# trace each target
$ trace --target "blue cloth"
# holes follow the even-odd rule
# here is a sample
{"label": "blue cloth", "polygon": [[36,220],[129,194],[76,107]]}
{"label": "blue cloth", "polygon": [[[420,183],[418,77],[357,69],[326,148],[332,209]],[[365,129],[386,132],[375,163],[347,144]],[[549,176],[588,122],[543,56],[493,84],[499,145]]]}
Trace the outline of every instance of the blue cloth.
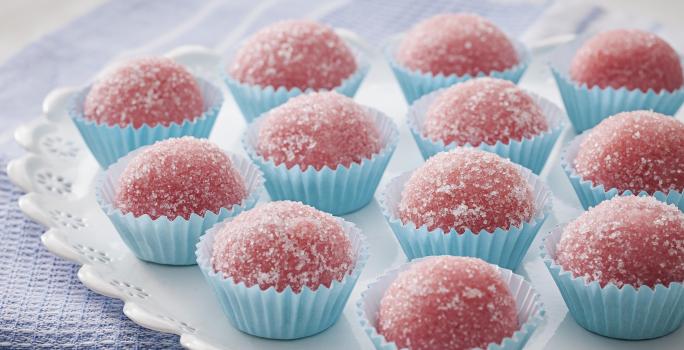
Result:
{"label": "blue cloth", "polygon": [[[340,27],[351,29],[376,45],[388,36],[404,30],[416,21],[439,12],[454,11],[471,11],[487,16],[512,35],[518,35],[541,14],[551,1],[526,3],[503,4],[499,1],[438,0],[427,2],[411,0],[397,0],[312,2],[307,0],[273,1],[246,1],[126,0],[107,3],[26,47],[0,66],[0,119],[3,123],[0,132],[0,153],[16,156],[21,152],[11,139],[10,130],[39,116],[42,99],[51,90],[62,85],[81,85],[122,52],[133,51],[137,55],[161,53],[182,44],[197,44],[219,49],[224,54],[229,54],[241,38],[278,19],[309,17]],[[135,325],[122,314],[122,302],[95,294],[81,285],[76,276],[78,266],[50,254],[42,245],[39,238],[45,228],[25,218],[15,203],[21,192],[10,183],[5,172],[6,160],[2,157],[0,164],[0,239],[0,348],[36,348],[59,347],[90,348],[179,348],[177,336],[154,332]]]}
{"label": "blue cloth", "polygon": [[5,169],[7,160],[0,158],[0,217],[0,300],[0,348],[23,349],[33,349],[39,347],[66,347],[96,349],[125,348],[160,349],[180,348],[178,336],[160,333],[142,328],[131,321],[122,313],[123,302],[94,293],[83,286],[75,275],[79,266],[56,256],[47,251],[40,241],[40,236],[45,228],[25,217],[19,209],[16,201],[22,193],[9,182]]}

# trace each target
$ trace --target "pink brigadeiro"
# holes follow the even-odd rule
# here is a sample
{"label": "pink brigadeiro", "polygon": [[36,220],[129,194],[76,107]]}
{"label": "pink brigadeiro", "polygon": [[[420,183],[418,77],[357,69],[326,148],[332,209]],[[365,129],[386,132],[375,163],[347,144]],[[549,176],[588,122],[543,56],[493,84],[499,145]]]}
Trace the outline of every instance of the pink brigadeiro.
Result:
{"label": "pink brigadeiro", "polygon": [[499,343],[506,337],[511,336],[519,328],[515,301],[507,286],[496,269],[480,259],[466,257],[440,256],[427,258],[421,261],[413,263],[407,270],[400,272],[385,292],[380,302],[377,317],[377,329],[388,341],[396,343],[397,348],[409,348],[413,350],[432,349],[457,349],[486,348],[491,343]]}
{"label": "pink brigadeiro", "polygon": [[147,214],[153,219],[164,216],[171,220],[177,217],[189,218],[191,214],[203,215],[208,210],[217,213],[223,207],[231,208],[234,204],[240,204],[247,196],[247,190],[243,179],[233,165],[229,156],[211,142],[190,137],[159,141],[133,157],[119,178],[119,189],[116,195],[115,206],[124,213],[133,213],[136,217]]}
{"label": "pink brigadeiro", "polygon": [[278,201],[262,204],[251,210],[241,213],[216,232],[211,261],[214,270],[227,278],[232,278],[236,284],[243,283],[248,287],[256,285],[263,290],[273,287],[278,293],[289,287],[296,293],[301,293],[303,286],[315,290],[322,286],[329,287],[334,280],[340,281],[351,272],[355,264],[351,242],[339,220],[330,215],[298,202]]}
{"label": "pink brigadeiro", "polygon": [[321,92],[297,96],[269,112],[260,124],[256,149],[258,154],[268,160],[272,160],[276,165],[285,164],[289,169],[297,165],[303,170],[310,166],[318,170],[326,166],[336,170],[338,165],[347,167],[354,163],[358,163],[379,152],[382,147],[379,131],[370,113],[351,99],[335,92]]}
{"label": "pink brigadeiro", "polygon": [[508,229],[513,225],[518,225],[531,219],[535,211],[534,199],[531,186],[517,165],[492,153],[469,148],[458,148],[451,151],[439,153],[427,160],[425,164],[415,171],[406,183],[402,192],[398,215],[404,223],[413,222],[417,227],[427,225],[428,230],[441,229],[445,232],[455,229],[459,233],[463,233],[467,230],[477,233],[484,229],[491,232],[498,228]]}
{"label": "pink brigadeiro", "polygon": [[573,275],[586,277],[590,281],[599,281],[602,287],[609,283],[615,284],[619,288],[627,284],[637,288],[643,285],[654,288],[657,283],[667,286],[671,282],[684,282],[684,214],[677,207],[663,203],[651,197],[619,196],[597,205],[566,226],[556,250],[556,262],[564,269],[573,273]]}
{"label": "pink brigadeiro", "polygon": [[456,14],[441,14],[422,21],[410,29],[401,40],[396,56],[397,61],[404,66],[412,70],[416,70],[426,73],[449,75],[454,74],[460,76],[468,75],[475,76],[481,73],[487,74],[493,71],[503,71],[519,63],[519,58],[513,45],[503,32],[491,22],[484,18],[474,14],[458,13]]}
{"label": "pink brigadeiro", "polygon": [[313,21],[301,20],[290,20],[276,23],[260,30],[246,40],[239,49],[229,69],[230,76],[242,83],[264,87],[271,86],[276,89],[283,86],[287,89],[297,88],[304,90],[311,88],[316,90],[325,89],[329,90],[341,85],[342,81],[352,75],[357,70],[357,63],[353,53],[347,45],[330,27]]}
{"label": "pink brigadeiro", "polygon": [[541,109],[528,94],[511,82],[506,80],[485,77],[470,80],[445,89],[430,105],[427,111],[423,122],[422,131],[425,137],[436,140],[441,140],[446,144],[455,142],[459,145],[470,144],[477,147],[480,143],[495,144],[499,141],[507,145],[510,140],[520,140],[538,135],[548,129],[548,124]]}
{"label": "pink brigadeiro", "polygon": [[84,115],[86,119],[109,125],[125,127],[131,125],[136,128],[146,125],[152,127],[159,124],[167,126],[172,123],[181,124],[186,120],[192,120],[203,113],[204,104],[200,88],[194,77],[181,65],[168,58],[160,57],[152,57],[131,60],[118,65],[105,72],[92,86],[84,101]]}
{"label": "pink brigadeiro", "polygon": [[611,87],[617,89],[624,87],[630,90],[638,89],[645,92],[650,89],[656,92],[663,90],[672,91],[682,87],[684,79],[679,55],[668,43],[656,35],[651,33],[639,30],[617,29],[598,34],[587,41],[577,52],[571,63],[570,70],[570,75],[573,80],[589,87],[598,86],[602,88]]}
{"label": "pink brigadeiro", "polygon": [[620,191],[630,190],[636,193],[643,191],[652,194],[656,191],[667,192],[671,190],[684,191],[684,124],[672,117],[649,111],[634,111],[620,113],[606,119],[589,131],[587,135],[581,142],[573,165],[576,171],[583,179],[590,180],[597,185],[604,185],[605,189],[616,188]]}

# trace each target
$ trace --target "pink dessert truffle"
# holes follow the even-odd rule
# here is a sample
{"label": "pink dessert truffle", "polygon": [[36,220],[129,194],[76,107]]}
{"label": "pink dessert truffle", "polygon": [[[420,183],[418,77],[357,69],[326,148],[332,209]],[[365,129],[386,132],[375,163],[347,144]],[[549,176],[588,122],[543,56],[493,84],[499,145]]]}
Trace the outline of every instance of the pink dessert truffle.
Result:
{"label": "pink dessert truffle", "polygon": [[666,193],[671,190],[684,191],[684,124],[672,117],[649,111],[631,111],[617,114],[604,120],[589,132],[585,139],[581,141],[578,152],[574,160],[574,168],[583,179],[592,181],[596,185],[602,185],[607,189],[616,188],[621,192],[629,190],[635,193],[643,191],[653,194],[656,190]]}
{"label": "pink dessert truffle", "polygon": [[500,142],[508,144],[510,140],[520,141],[524,138],[530,138],[548,130],[548,124],[542,110],[529,95],[510,81],[493,78],[484,77],[470,80],[464,83],[457,84],[444,90],[430,105],[424,117],[422,130],[425,137],[435,140],[442,140],[446,145],[454,142],[459,145],[470,144],[477,147],[480,143],[493,144]]}
{"label": "pink dessert truffle", "polygon": [[335,170],[339,164],[347,168],[353,163],[358,163],[379,152],[382,147],[379,131],[370,112],[347,97],[335,92],[320,92],[300,95],[269,112],[259,127],[256,149],[257,153],[266,159],[272,160],[276,165],[284,164],[289,168],[299,166],[303,170],[310,166],[318,170],[326,166]]}
{"label": "pink dessert truffle", "polygon": [[242,83],[264,87],[270,86],[275,88],[284,87],[288,89],[298,88],[303,91],[309,88],[316,90],[325,89],[330,90],[340,86],[343,80],[351,76],[357,69],[356,60],[351,50],[341,38],[330,27],[313,21],[303,20],[290,20],[276,23],[260,30],[250,37],[246,41],[239,49],[229,70],[230,76]]}
{"label": "pink dessert truffle", "polygon": [[429,230],[441,229],[446,233],[453,229],[462,234],[467,230],[478,233],[482,230],[492,232],[497,228],[508,229],[512,226],[531,220],[535,212],[535,207],[532,188],[518,166],[503,158],[491,153],[469,148],[458,148],[451,151],[439,153],[426,161],[424,165],[414,171],[404,186],[398,208],[399,217],[405,224],[410,222],[419,227],[425,224]]}
{"label": "pink dessert truffle", "polygon": [[211,261],[214,271],[222,274],[226,278],[231,278],[237,283],[243,283],[248,287],[256,285],[263,290],[273,287],[278,293],[289,287],[296,293],[301,292],[304,286],[314,291],[321,286],[329,287],[334,280],[340,281],[354,269],[355,259],[350,240],[340,222],[335,217],[298,202],[278,201],[263,204],[240,214],[220,229],[216,234]]}
{"label": "pink dessert truffle", "polygon": [[432,17],[417,24],[406,33],[400,43],[396,56],[398,62],[409,69],[437,75],[441,74],[446,76],[454,74],[458,76],[470,75],[475,76],[481,73],[488,74],[494,71],[502,71],[510,68],[519,63],[519,58],[513,45],[504,33],[495,25],[486,19],[477,15],[464,13],[442,14]]}
{"label": "pink dessert truffle", "polygon": [[412,264],[408,269],[399,273],[382,297],[377,315],[377,329],[389,342],[395,342],[398,348],[408,348],[412,350],[435,349],[454,350],[478,348],[486,349],[489,343],[499,343],[506,337],[510,337],[519,328],[516,303],[506,284],[493,266],[477,258],[449,256],[428,257]]}
{"label": "pink dessert truffle", "polygon": [[571,63],[570,70],[570,75],[573,80],[589,87],[598,86],[602,88],[626,88],[630,90],[638,89],[644,91],[653,90],[657,92],[663,90],[672,91],[682,87],[684,79],[679,55],[668,43],[655,34],[639,30],[618,29],[600,33],[588,40],[576,53]]}
{"label": "pink dessert truffle", "polygon": [[232,208],[234,204],[239,204],[248,196],[244,180],[232,164],[230,157],[215,145],[207,140],[197,139],[190,136],[160,141],[145,149],[131,159],[118,179],[119,186],[115,200],[115,206],[125,214],[131,213],[137,217],[147,213],[153,220],[165,215],[170,221],[178,217],[188,219],[192,213],[202,216],[208,211],[216,213],[222,208]]}
{"label": "pink dessert truffle", "polygon": [[89,120],[107,125],[124,127],[131,125],[136,128],[146,125],[152,127],[160,124],[168,127],[171,123],[181,124],[186,120],[192,120],[199,116],[203,113],[203,99],[199,85],[193,76],[182,66],[171,59],[163,57],[150,57],[131,60],[116,66],[106,72],[93,84],[84,101],[84,117]]}
{"label": "pink dessert truffle", "polygon": [[643,286],[654,287],[658,284],[668,285],[672,282],[684,283],[684,214],[677,207],[660,202],[652,197],[619,196],[603,202],[583,214],[566,226],[556,250],[556,262],[564,269],[576,276],[582,276],[591,281],[598,281],[602,287],[610,283],[614,284],[619,288],[625,285],[630,285],[636,288]]}

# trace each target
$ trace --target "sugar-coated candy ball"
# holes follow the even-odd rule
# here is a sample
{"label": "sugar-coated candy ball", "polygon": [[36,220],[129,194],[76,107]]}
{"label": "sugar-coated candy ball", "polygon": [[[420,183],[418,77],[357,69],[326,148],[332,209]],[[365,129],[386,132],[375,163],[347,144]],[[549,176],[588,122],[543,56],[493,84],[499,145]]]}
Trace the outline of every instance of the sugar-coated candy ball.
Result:
{"label": "sugar-coated candy ball", "polygon": [[162,57],[151,57],[131,60],[117,65],[106,71],[93,84],[85,98],[83,107],[84,117],[97,123],[124,127],[131,125],[136,128],[146,125],[152,127],[159,124],[167,126],[172,123],[181,124],[185,121],[194,119],[203,113],[203,97],[199,86],[193,75],[181,65],[168,58]]}
{"label": "sugar-coated candy ball", "polygon": [[249,287],[257,285],[263,290],[273,287],[279,292],[289,287],[298,294],[305,287],[315,290],[322,286],[329,287],[334,280],[340,281],[354,269],[355,258],[350,239],[339,221],[335,217],[299,202],[277,201],[262,204],[237,216],[220,229],[216,234],[211,261],[214,270],[237,283],[243,283]]}
{"label": "sugar-coated candy ball", "polygon": [[499,343],[506,337],[510,337],[519,328],[516,303],[506,284],[493,266],[477,258],[449,256],[428,257],[412,264],[407,269],[400,272],[385,292],[380,302],[377,318],[377,329],[388,341],[395,342],[398,348],[408,348],[412,350],[434,349],[455,350],[478,348],[486,349],[489,343]]}
{"label": "sugar-coated candy ball", "polygon": [[495,154],[471,148],[458,148],[447,152],[442,152],[430,158],[420,167],[414,171],[404,186],[398,208],[399,218],[405,223],[413,222],[417,228],[425,224],[429,230],[440,228],[447,234],[453,228],[460,234],[468,230],[478,234],[482,229],[492,232],[497,228],[509,229],[513,225],[518,225],[525,221],[530,221],[535,212],[535,205],[531,186],[521,171],[520,167]]}
{"label": "sugar-coated candy ball", "polygon": [[358,163],[379,152],[382,147],[379,131],[372,116],[367,109],[357,104],[351,99],[335,92],[320,92],[301,95],[270,111],[265,117],[259,128],[256,149],[257,153],[266,159],[272,160],[276,165],[285,164],[289,169],[297,165],[303,170],[310,166],[318,170],[326,166],[335,169],[340,165],[347,167],[354,163]]}
{"label": "sugar-coated candy ball", "polygon": [[571,63],[570,70],[570,75],[573,80],[590,87],[597,86],[601,88],[611,87],[617,89],[624,87],[630,90],[639,89],[645,92],[651,89],[657,92],[663,90],[672,91],[682,87],[684,80],[680,58],[676,51],[664,40],[652,33],[634,29],[618,29],[599,33],[587,41],[576,53]]}
{"label": "sugar-coated candy ball", "polygon": [[684,282],[684,214],[677,207],[663,203],[651,197],[617,196],[590,209],[566,226],[556,249],[556,261],[563,269],[571,272],[576,276],[584,276],[590,281],[598,281],[602,287],[611,282],[618,287],[629,285],[637,288],[643,285],[653,287],[657,284],[667,285],[672,282]]}
{"label": "sugar-coated candy ball", "polygon": [[477,147],[480,143],[495,144],[499,141],[507,145],[511,139],[518,141],[538,135],[548,129],[548,124],[542,110],[529,95],[510,81],[493,78],[484,77],[470,80],[464,83],[457,84],[444,90],[429,106],[424,118],[422,129],[424,136],[434,140],[441,140],[446,144],[456,142],[459,146],[468,143]]}
{"label": "sugar-coated candy ball", "polygon": [[630,190],[636,193],[645,191],[651,194],[658,190],[667,193],[671,190],[684,191],[684,124],[672,117],[649,111],[633,111],[620,113],[606,119],[589,131],[587,137],[581,141],[574,162],[574,169],[584,179],[592,181],[596,185],[603,185],[606,190],[616,188],[620,191]]}
{"label": "sugar-coated candy ball", "polygon": [[343,40],[328,26],[310,20],[289,20],[273,24],[260,30],[247,39],[245,43],[239,48],[229,69],[229,74],[241,83],[275,88],[284,87],[288,89],[297,88],[304,90],[311,88],[316,90],[325,89],[330,90],[340,85],[343,80],[351,76],[357,70],[357,62],[351,50]]}
{"label": "sugar-coated candy ball", "polygon": [[407,31],[400,43],[395,57],[399,63],[411,70],[415,70],[436,75],[441,74],[447,76],[453,74],[460,76],[467,75],[476,76],[480,73],[488,74],[494,71],[502,71],[512,67],[519,62],[519,58],[513,45],[507,37],[496,25],[484,18],[477,15],[464,13],[454,13],[437,15],[420,22]]}
{"label": "sugar-coated candy ball", "polygon": [[243,179],[232,163],[230,157],[210,141],[191,137],[182,137],[157,142],[136,154],[126,166],[118,180],[118,187],[114,205],[125,214],[131,212],[135,217],[147,214],[153,219],[165,216],[171,220],[180,217],[188,219],[191,214],[204,215],[207,210],[217,213],[222,208],[230,209],[233,205],[241,203],[247,196],[247,190]]}

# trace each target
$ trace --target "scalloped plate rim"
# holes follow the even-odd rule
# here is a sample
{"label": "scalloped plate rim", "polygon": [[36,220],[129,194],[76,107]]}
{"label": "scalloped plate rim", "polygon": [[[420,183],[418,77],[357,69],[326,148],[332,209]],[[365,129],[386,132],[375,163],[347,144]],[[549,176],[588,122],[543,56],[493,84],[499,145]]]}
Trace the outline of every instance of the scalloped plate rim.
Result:
{"label": "scalloped plate rim", "polygon": [[[46,231],[40,236],[41,242],[49,251],[59,257],[81,265],[77,272],[77,276],[81,283],[89,289],[101,295],[121,300],[124,304],[122,310],[125,315],[134,322],[142,327],[165,333],[180,335],[180,344],[185,347],[200,349],[216,349],[214,346],[204,341],[197,335],[177,330],[148,312],[136,302],[131,300],[123,291],[116,288],[100,287],[107,284],[99,275],[91,271],[97,269],[86,259],[79,259],[69,250],[63,248],[67,245],[55,233],[60,229],[46,224],[39,216],[38,211],[34,208],[27,207],[25,203],[33,197],[36,192],[28,179],[28,172],[24,163],[33,158],[49,163],[54,160],[47,156],[36,152],[30,148],[38,146],[34,138],[27,140],[24,136],[33,137],[37,128],[43,126],[51,126],[58,128],[59,123],[49,118],[49,105],[63,94],[72,94],[77,90],[72,86],[62,86],[51,90],[46,96],[41,105],[43,110],[41,116],[20,125],[15,129],[13,135],[15,140],[27,153],[10,160],[7,164],[6,170],[10,181],[26,193],[18,199],[20,210],[31,219],[47,227]],[[177,47],[169,51],[167,55],[178,54],[194,54],[217,55],[205,47],[195,45]]]}

